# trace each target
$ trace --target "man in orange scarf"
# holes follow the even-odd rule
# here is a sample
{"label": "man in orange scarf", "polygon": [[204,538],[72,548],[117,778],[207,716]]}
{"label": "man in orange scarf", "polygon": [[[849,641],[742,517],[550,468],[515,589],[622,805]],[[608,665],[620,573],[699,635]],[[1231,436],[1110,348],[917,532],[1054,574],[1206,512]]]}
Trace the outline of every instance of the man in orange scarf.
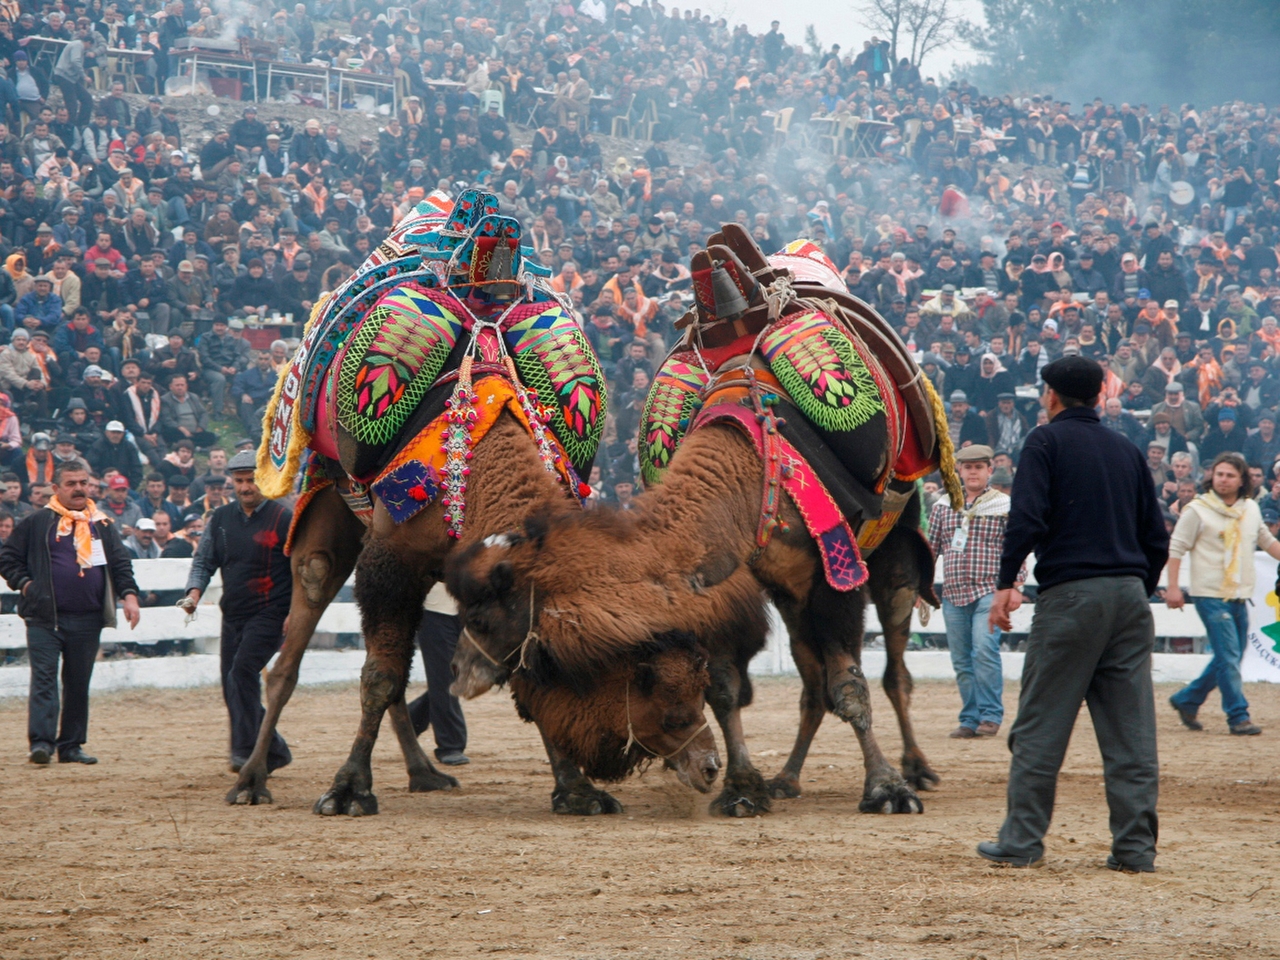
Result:
{"label": "man in orange scarf", "polygon": [[[88,465],[80,459],[58,462],[53,473],[54,495],[47,504],[19,523],[0,551],[0,575],[19,596],[18,613],[26,623],[28,655],[31,667],[28,731],[31,763],[47,764],[56,752],[61,763],[94,764],[97,760],[82,750],[87,738],[89,686],[103,626],[116,627],[116,598],[123,598],[124,614],[132,629],[139,622],[139,602],[129,554],[116,528],[88,497],[90,478]],[[59,708],[59,658],[62,662],[62,704]]]}

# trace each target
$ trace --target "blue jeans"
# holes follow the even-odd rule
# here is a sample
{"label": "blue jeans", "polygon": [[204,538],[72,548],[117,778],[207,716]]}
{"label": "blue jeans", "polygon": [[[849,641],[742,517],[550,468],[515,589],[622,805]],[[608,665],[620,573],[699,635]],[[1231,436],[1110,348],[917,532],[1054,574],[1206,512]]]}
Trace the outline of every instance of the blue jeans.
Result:
{"label": "blue jeans", "polygon": [[986,720],[999,725],[1003,718],[1003,677],[1000,650],[1000,631],[989,629],[988,618],[994,595],[989,594],[961,607],[943,600],[943,611],[950,653],[962,702],[959,720],[961,725],[973,729]]}
{"label": "blue jeans", "polygon": [[1240,667],[1249,628],[1248,608],[1244,600],[1227,600],[1205,597],[1192,598],[1196,610],[1205,626],[1213,657],[1201,675],[1171,698],[1178,707],[1195,714],[1216,686],[1220,691],[1223,709],[1231,726],[1250,721],[1248,702],[1243,694]]}

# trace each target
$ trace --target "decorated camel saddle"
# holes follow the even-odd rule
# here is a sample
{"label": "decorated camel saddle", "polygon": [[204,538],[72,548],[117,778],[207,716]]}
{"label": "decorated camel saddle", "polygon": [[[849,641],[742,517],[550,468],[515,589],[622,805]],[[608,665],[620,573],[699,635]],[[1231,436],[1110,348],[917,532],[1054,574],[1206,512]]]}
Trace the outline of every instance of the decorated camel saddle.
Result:
{"label": "decorated camel saddle", "polygon": [[860,587],[868,575],[863,559],[885,539],[910,501],[918,479],[940,468],[953,502],[961,495],[943,405],[894,331],[871,307],[849,295],[834,265],[816,244],[801,240],[768,258],[737,224],[726,224],[692,260],[694,306],[677,324],[685,333],[658,370],[641,418],[640,461],[645,484],[657,483],[686,434],[714,423],[736,426],[753,442],[766,469],[757,546],[763,548],[777,528],[781,491],[788,492],[822,554],[826,580],[842,592]]}
{"label": "decorated camel saddle", "polygon": [[471,450],[506,410],[527,430],[548,470],[560,479],[571,496],[581,498],[604,424],[606,379],[569,305],[549,287],[546,271],[522,247],[519,221],[499,215],[496,196],[467,189],[454,201],[436,192],[417,205],[344,284],[316,305],[295,355],[282,373],[266,411],[263,442],[258,452],[257,480],[267,497],[283,496],[302,478],[294,524],[315,492],[334,483],[352,510],[367,523],[379,499],[396,523],[403,523],[440,497],[451,536],[462,536]]}

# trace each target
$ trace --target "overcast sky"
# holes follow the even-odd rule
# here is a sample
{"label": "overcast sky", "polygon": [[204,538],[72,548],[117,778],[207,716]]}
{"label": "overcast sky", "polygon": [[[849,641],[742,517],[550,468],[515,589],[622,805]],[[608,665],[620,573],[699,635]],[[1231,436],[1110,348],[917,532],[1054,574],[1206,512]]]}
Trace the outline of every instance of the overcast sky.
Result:
{"label": "overcast sky", "polygon": [[[861,25],[855,4],[849,0],[810,0],[789,4],[770,0],[713,0],[699,5],[714,17],[723,16],[731,25],[745,21],[754,34],[766,31],[774,18],[780,21],[782,30],[791,44],[803,42],[806,25],[811,23],[816,26],[819,38],[827,48],[833,43],[840,43],[843,51],[860,50],[862,42],[870,37],[870,32]],[[958,44],[952,48],[937,51],[926,58],[923,68],[925,76],[951,71],[955,64],[971,61],[973,54],[966,46]],[[981,0],[951,0],[955,12],[978,21],[982,20]]]}

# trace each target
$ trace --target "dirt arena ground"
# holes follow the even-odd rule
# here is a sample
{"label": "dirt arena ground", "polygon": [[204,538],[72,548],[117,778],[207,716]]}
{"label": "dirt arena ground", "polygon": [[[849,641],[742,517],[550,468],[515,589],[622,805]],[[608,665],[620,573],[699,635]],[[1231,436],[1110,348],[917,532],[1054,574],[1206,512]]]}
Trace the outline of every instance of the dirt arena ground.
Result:
{"label": "dirt arena ground", "polygon": [[[616,787],[625,815],[582,820],[551,815],[549,771],[533,728],[520,723],[504,694],[491,694],[467,706],[473,764],[461,769],[458,793],[411,796],[388,729],[374,757],[381,814],[375,818],[320,820],[309,811],[344,756],[358,715],[355,688],[302,689],[285,715],[283,729],[298,759],[273,779],[274,806],[230,809],[221,800],[233,781],[223,762],[225,717],[217,690],[135,691],[94,700],[90,747],[103,761],[93,768],[25,764],[25,701],[1,700],[0,958],[82,958],[471,957],[496,952],[515,958],[988,958],[996,960],[1049,957],[1256,958],[1280,956],[1280,689],[1255,685],[1248,691],[1263,738],[1229,738],[1217,708],[1205,710],[1208,733],[1184,732],[1168,708],[1159,710],[1163,771],[1159,873],[1134,877],[1105,870],[1108,836],[1099,763],[1086,711],[1082,715],[1062,780],[1046,866],[1038,870],[996,870],[973,856],[975,842],[993,836],[1003,812],[1007,749],[999,740],[950,741],[956,697],[950,684],[925,683],[917,689],[915,716],[925,749],[945,780],[920,816],[880,817],[856,812],[863,769],[852,732],[827,719],[809,759],[803,799],[777,802],[773,815],[732,822],[708,816],[705,800],[657,769]],[[746,723],[753,752],[767,773],[779,768],[793,732],[798,680],[762,681]],[[877,725],[886,748],[898,749],[888,703],[877,697]]]}

